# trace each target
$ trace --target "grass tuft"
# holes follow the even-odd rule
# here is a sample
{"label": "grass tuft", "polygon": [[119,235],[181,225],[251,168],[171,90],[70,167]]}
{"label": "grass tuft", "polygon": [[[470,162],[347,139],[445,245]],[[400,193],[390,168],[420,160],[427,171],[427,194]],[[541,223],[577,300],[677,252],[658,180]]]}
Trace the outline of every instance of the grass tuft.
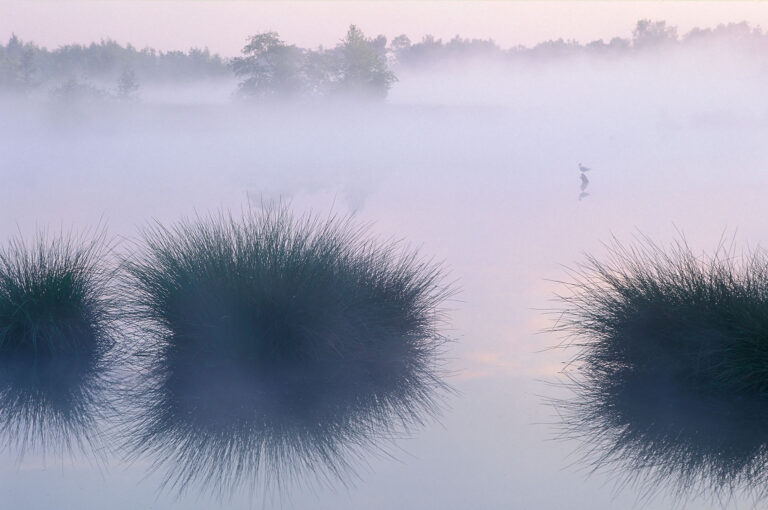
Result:
{"label": "grass tuft", "polygon": [[0,428],[21,456],[27,448],[71,450],[75,446],[82,450],[96,438],[95,421],[104,405],[103,394],[107,385],[104,378],[105,362],[114,342],[115,313],[111,289],[112,271],[103,267],[104,257],[110,250],[101,231],[91,239],[79,238],[63,234],[52,237],[40,234],[31,244],[17,237],[0,250]]}
{"label": "grass tuft", "polygon": [[166,468],[166,484],[181,491],[194,482],[223,493],[260,478],[273,484],[310,470],[326,478],[339,478],[349,468],[349,456],[374,445],[378,436],[393,436],[437,411],[436,390],[446,388],[439,376],[439,355],[444,339],[438,330],[443,318],[439,307],[449,294],[440,268],[393,243],[381,245],[366,237],[364,230],[343,219],[294,218],[285,207],[275,206],[237,218],[228,214],[185,220],[170,228],[157,224],[144,231],[144,253],[127,262],[127,286],[133,294],[131,313],[137,327],[147,336],[142,389],[129,443],[134,455],[155,455],[157,469]]}
{"label": "grass tuft", "polygon": [[560,319],[555,329],[572,335],[579,352],[574,361],[598,378],[622,370],[669,378],[709,394],[768,396],[768,258],[763,250],[757,250],[740,257],[721,246],[712,256],[697,257],[684,241],[678,241],[667,252],[646,238],[636,247],[627,247],[616,241],[609,247],[609,255],[605,262],[588,255],[587,263],[573,271],[568,294],[560,297],[565,306],[559,311]]}
{"label": "grass tuft", "polygon": [[561,415],[564,438],[581,440],[585,461],[595,470],[615,471],[622,485],[634,485],[646,497],[668,489],[679,499],[707,495],[724,502],[739,492],[751,495],[756,501],[766,499],[768,446],[768,255],[759,249],[740,256],[722,244],[713,255],[696,256],[683,239],[664,250],[646,238],[631,248],[614,240],[604,261],[588,255],[587,262],[572,270],[567,294],[558,296],[562,304],[554,330],[570,335],[568,346],[576,348],[567,385],[573,396],[553,402]]}

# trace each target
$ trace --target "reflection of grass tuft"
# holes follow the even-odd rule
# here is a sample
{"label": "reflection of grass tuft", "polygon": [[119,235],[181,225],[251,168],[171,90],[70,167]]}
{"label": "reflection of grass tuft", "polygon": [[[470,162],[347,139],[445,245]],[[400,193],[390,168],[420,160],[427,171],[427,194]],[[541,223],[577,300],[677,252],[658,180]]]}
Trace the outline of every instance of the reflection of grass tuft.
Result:
{"label": "reflection of grass tuft", "polygon": [[103,403],[105,357],[113,344],[114,312],[109,288],[112,272],[102,267],[102,258],[108,250],[102,233],[90,240],[61,236],[50,238],[41,235],[32,243],[26,244],[20,239],[11,241],[0,253],[0,427],[22,451],[29,446],[55,445],[66,450],[92,441],[94,420]]}
{"label": "reflection of grass tuft", "polygon": [[167,482],[181,490],[193,481],[227,488],[259,476],[276,478],[309,469],[339,475],[346,462],[345,455],[373,442],[377,434],[390,434],[421,421],[421,415],[435,412],[435,390],[441,388],[436,362],[443,339],[438,330],[441,319],[438,307],[447,296],[439,268],[392,244],[381,246],[366,238],[363,231],[342,220],[294,219],[284,207],[272,207],[237,218],[227,215],[184,221],[172,228],[157,225],[145,231],[146,253],[126,265],[133,296],[132,315],[144,331],[154,333],[152,341],[146,342],[149,355],[137,409],[139,421],[129,439],[134,452],[155,454],[169,470]]}
{"label": "reflection of grass tuft", "polygon": [[571,379],[567,386],[572,393],[571,397],[553,402],[561,419],[561,438],[580,441],[579,453],[590,470],[607,473],[617,482],[617,489],[628,485],[638,492],[640,500],[648,499],[660,493],[667,493],[680,503],[698,497],[727,503],[737,495],[751,497],[756,503],[768,498],[766,487],[768,480],[768,408],[761,397],[730,398],[718,395],[705,395],[668,380],[660,380],[645,374],[631,374],[621,370],[610,377],[595,379]]}

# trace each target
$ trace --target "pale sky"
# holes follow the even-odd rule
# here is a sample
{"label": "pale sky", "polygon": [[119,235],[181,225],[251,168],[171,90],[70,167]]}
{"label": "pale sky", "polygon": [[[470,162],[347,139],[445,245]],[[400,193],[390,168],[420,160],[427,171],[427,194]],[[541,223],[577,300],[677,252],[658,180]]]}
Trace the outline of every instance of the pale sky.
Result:
{"label": "pale sky", "polygon": [[87,43],[107,38],[139,47],[149,46],[165,50],[207,46],[213,51],[229,56],[237,54],[248,35],[269,30],[278,31],[284,40],[305,47],[334,45],[344,34],[349,24],[358,24],[368,36],[383,34],[390,38],[405,32],[415,42],[428,33],[447,40],[457,34],[473,38],[492,38],[503,47],[534,44],[544,40],[562,38],[585,42],[617,36],[628,37],[638,19],[666,20],[684,33],[696,26],[711,27],[721,23],[745,21],[768,29],[768,2],[697,1],[675,2],[645,1],[638,2],[580,1],[325,1],[312,0],[298,1],[95,0],[0,0],[0,40],[5,41],[14,32],[22,38],[53,48],[68,43]]}

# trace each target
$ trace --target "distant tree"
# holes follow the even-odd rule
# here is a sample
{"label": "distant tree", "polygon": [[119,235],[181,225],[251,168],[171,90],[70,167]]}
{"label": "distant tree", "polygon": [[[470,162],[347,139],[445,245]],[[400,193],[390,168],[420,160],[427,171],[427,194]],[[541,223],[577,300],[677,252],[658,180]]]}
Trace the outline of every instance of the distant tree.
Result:
{"label": "distant tree", "polygon": [[529,56],[547,58],[566,58],[580,53],[582,46],[577,42],[573,40],[566,40],[559,38],[560,39],[546,41],[538,44],[526,52]]}
{"label": "distant tree", "polygon": [[386,39],[382,36],[375,39],[367,39],[361,30],[352,24],[338,48],[342,56],[339,86],[340,91],[360,97],[373,98],[385,98],[391,86],[397,79],[395,75],[388,67],[386,56]]}
{"label": "distant tree", "polygon": [[13,33],[4,49],[1,45],[0,48],[0,87],[18,92],[23,91],[28,91],[36,85],[35,77],[36,71],[34,62],[35,58],[35,49],[34,45],[24,43]]}
{"label": "distant tree", "polygon": [[35,67],[34,66],[34,50],[30,48],[26,48],[22,51],[19,63],[19,79],[23,88],[27,89],[31,88],[34,84]]}
{"label": "distant tree", "polygon": [[70,78],[51,91],[51,98],[57,102],[67,104],[80,104],[97,102],[105,100],[109,97],[107,92],[88,83],[79,81],[74,78]]}
{"label": "distant tree", "polygon": [[330,96],[340,79],[340,71],[339,58],[337,52],[333,51],[326,51],[321,47],[316,51],[306,51],[304,56],[303,71],[306,82],[305,87],[305,92],[307,96],[317,98]]}
{"label": "distant tree", "polygon": [[620,55],[630,47],[630,40],[624,39],[618,37],[614,37],[607,43],[602,40],[592,41],[584,46],[584,50],[589,53],[598,54],[602,56],[609,55],[617,56]]}
{"label": "distant tree", "polygon": [[386,57],[387,49],[387,40],[386,36],[380,34],[376,37],[372,39],[369,39],[369,43],[373,49],[377,52],[382,56]]}
{"label": "distant tree", "polygon": [[760,40],[766,36],[759,27],[753,28],[745,22],[736,23],[722,24],[713,29],[709,28],[694,28],[682,38],[685,43],[708,43],[721,44],[726,41],[733,43],[752,43],[760,45]]}
{"label": "distant tree", "polygon": [[190,69],[198,69],[205,70],[209,73],[215,73],[217,69],[223,66],[222,58],[218,55],[212,55],[207,47],[203,48],[192,48],[188,51],[187,58],[190,65]]}
{"label": "distant tree", "polygon": [[630,40],[618,37],[615,37],[610,40],[609,47],[614,50],[618,52],[619,51],[623,51],[627,50],[630,46]]}
{"label": "distant tree", "polygon": [[11,91],[18,91],[22,89],[22,84],[19,71],[19,63],[8,55],[0,54],[0,88]]}
{"label": "distant tree", "polygon": [[293,45],[288,45],[280,39],[276,32],[267,32],[251,36],[248,43],[242,50],[243,56],[233,59],[232,66],[235,75],[244,79],[239,86],[240,93],[245,96],[256,97],[289,98],[299,96],[305,91],[306,87],[304,68],[304,52],[299,48]]}
{"label": "distant tree", "polygon": [[394,53],[396,57],[401,53],[408,50],[411,46],[411,41],[409,37],[405,34],[401,34],[393,39],[390,44],[390,50]]}
{"label": "distant tree", "polygon": [[457,35],[444,46],[449,56],[462,58],[473,57],[492,57],[500,54],[501,50],[492,39],[472,39],[462,38]]}
{"label": "distant tree", "polygon": [[676,27],[668,26],[665,21],[659,21],[653,22],[647,19],[638,20],[636,27],[633,31],[633,47],[638,48],[646,48],[655,47],[667,43],[673,43],[678,41],[677,31]]}
{"label": "distant tree", "polygon": [[[426,34],[419,43],[410,44],[410,40],[405,36],[398,37],[404,37],[398,45],[398,49],[394,49],[398,63],[411,67],[422,66],[442,60],[445,56],[444,46],[441,39],[435,39],[433,35]],[[407,40],[408,44],[404,44]],[[393,39],[393,46],[395,42]]]}
{"label": "distant tree", "polygon": [[117,96],[121,100],[128,101],[137,99],[138,91],[140,86],[135,73],[132,69],[128,68],[128,69],[123,70],[118,80]]}

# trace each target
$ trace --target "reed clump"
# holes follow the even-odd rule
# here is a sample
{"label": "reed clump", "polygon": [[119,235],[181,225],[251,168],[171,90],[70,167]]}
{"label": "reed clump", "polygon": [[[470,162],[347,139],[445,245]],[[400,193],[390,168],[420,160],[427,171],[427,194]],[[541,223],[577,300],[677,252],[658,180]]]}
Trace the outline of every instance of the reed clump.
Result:
{"label": "reed clump", "polygon": [[604,261],[588,255],[587,262],[574,270],[565,295],[559,296],[563,306],[555,329],[570,334],[578,351],[573,361],[593,377],[607,377],[619,370],[669,379],[710,394],[767,396],[768,392],[768,258],[764,250],[756,250],[737,257],[732,251],[721,247],[712,256],[696,256],[684,241],[679,241],[666,251],[645,238],[638,246],[627,247],[614,240]]}
{"label": "reed clump", "polygon": [[554,329],[571,337],[566,345],[576,351],[566,373],[571,396],[553,402],[561,419],[562,437],[580,440],[585,463],[593,470],[612,472],[620,485],[633,485],[646,497],[666,490],[679,500],[703,495],[725,502],[738,494],[750,495],[756,502],[766,499],[765,483],[768,478],[768,348],[768,257],[762,249],[739,255],[721,245],[713,255],[696,256],[683,239],[665,250],[646,238],[631,248],[613,240],[604,259],[588,256],[586,262],[571,271],[566,293],[558,297],[562,305]]}
{"label": "reed clump", "polygon": [[346,219],[295,218],[284,206],[246,212],[240,219],[226,213],[181,222],[170,228],[157,224],[145,230],[143,252],[126,262],[131,316],[145,339],[141,388],[129,445],[135,456],[152,453],[167,470],[166,483],[181,490],[194,481],[227,489],[262,476],[277,479],[306,469],[336,476],[346,467],[348,454],[374,444],[377,435],[392,435],[437,412],[436,393],[443,389],[438,362],[444,339],[439,330],[442,320],[441,304],[449,294],[441,269],[392,243],[377,244]]}
{"label": "reed clump", "polygon": [[94,424],[106,407],[105,392],[108,386],[105,375],[108,356],[114,346],[117,316],[112,285],[114,271],[105,266],[105,257],[110,250],[103,231],[91,237],[62,234],[56,236],[38,235],[31,243],[17,237],[0,250],[0,427],[10,445],[16,445],[20,453],[31,447],[53,448],[67,451],[76,446],[84,449],[98,435]]}

